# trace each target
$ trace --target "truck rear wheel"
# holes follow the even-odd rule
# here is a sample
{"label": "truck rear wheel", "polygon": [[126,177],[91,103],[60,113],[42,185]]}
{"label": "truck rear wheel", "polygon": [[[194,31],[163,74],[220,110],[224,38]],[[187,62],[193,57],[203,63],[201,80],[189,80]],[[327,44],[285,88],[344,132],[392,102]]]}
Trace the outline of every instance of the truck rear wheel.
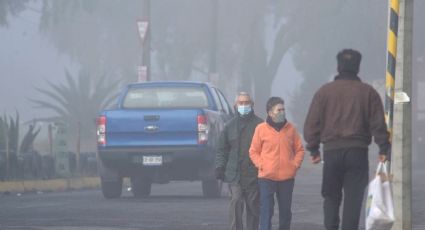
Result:
{"label": "truck rear wheel", "polygon": [[203,196],[205,197],[212,198],[216,198],[221,196],[222,183],[214,179],[215,180],[203,180],[202,182],[202,186]]}
{"label": "truck rear wheel", "polygon": [[131,186],[132,186],[131,190],[135,198],[140,198],[149,196],[151,192],[151,188],[152,182],[150,178],[144,177],[131,177]]}
{"label": "truck rear wheel", "polygon": [[105,181],[101,179],[101,187],[103,196],[108,199],[118,198],[121,196],[122,192],[122,187],[123,181],[121,177],[118,181]]}

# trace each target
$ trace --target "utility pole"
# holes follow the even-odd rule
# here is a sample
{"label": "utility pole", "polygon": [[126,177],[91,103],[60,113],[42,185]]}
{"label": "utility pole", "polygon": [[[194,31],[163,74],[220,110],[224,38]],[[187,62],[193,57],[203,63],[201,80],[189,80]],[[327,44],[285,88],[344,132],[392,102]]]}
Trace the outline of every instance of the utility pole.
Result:
{"label": "utility pole", "polygon": [[151,25],[150,20],[150,0],[144,0],[143,11],[143,20],[149,23],[148,24],[145,40],[143,44],[143,53],[142,62],[145,67],[146,65],[146,80],[149,81],[151,80],[150,60],[151,40],[151,36],[150,29]]}
{"label": "utility pole", "polygon": [[218,44],[217,46],[218,38],[217,40],[218,32],[218,0],[211,0],[212,7],[211,18],[211,33],[210,40],[211,38],[210,49],[209,68],[209,72],[208,81],[214,84],[214,85],[218,85],[219,81],[218,83],[219,78],[217,68],[217,54]]}
{"label": "utility pole", "polygon": [[81,157],[81,123],[79,120],[77,130],[77,138],[76,161],[76,175],[80,176],[81,174],[80,155]]}
{"label": "utility pole", "polygon": [[150,26],[151,28],[150,19],[150,0],[143,0],[142,5],[142,16],[141,20],[138,20],[137,23],[140,39],[141,37],[142,51],[142,61],[140,66],[138,66],[138,81],[150,81],[151,79],[150,61],[151,39]]}
{"label": "utility pole", "polygon": [[394,108],[392,151],[393,193],[394,194],[395,222],[393,228],[395,230],[412,230],[411,215],[412,172],[411,170],[412,166],[411,137],[411,103],[410,99],[412,91],[412,43],[413,9],[413,0],[400,0],[399,3],[398,37],[396,65],[396,80],[395,85]]}
{"label": "utility pole", "polygon": [[4,124],[4,132],[3,134],[5,138],[5,145],[6,169],[6,178],[7,180],[11,179],[9,178],[10,174],[9,175],[10,167],[10,155],[9,138],[9,124],[7,123],[7,119],[5,115]]}

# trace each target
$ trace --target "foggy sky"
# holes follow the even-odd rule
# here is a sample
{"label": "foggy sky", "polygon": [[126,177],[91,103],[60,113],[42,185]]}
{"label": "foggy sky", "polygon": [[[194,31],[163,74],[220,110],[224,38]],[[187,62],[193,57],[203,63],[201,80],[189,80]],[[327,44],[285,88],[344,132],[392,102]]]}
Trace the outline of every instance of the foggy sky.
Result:
{"label": "foggy sky", "polygon": [[[14,114],[15,110],[19,111],[23,121],[27,121],[35,118],[49,116],[51,112],[41,109],[34,110],[31,103],[26,98],[43,98],[43,96],[35,91],[34,87],[43,87],[46,79],[54,83],[64,79],[64,69],[67,68],[72,74],[78,72],[78,64],[71,61],[64,55],[60,55],[53,46],[46,38],[42,36],[39,30],[39,23],[40,13],[30,9],[29,8],[16,16],[9,17],[9,25],[6,27],[0,27],[0,67],[2,72],[0,76],[4,83],[0,85],[0,114]],[[286,99],[299,84],[301,80],[300,75],[295,69],[290,56],[286,55],[282,62],[272,88],[271,95],[281,96]],[[32,8],[40,8],[41,4],[36,2],[31,4]],[[272,36],[266,37],[266,42],[272,43]],[[274,32],[272,28],[268,28],[266,33],[273,34]],[[419,10],[415,10],[416,14],[424,12]],[[423,2],[417,5],[424,8]],[[416,34],[415,39],[420,40]],[[384,74],[385,69],[381,70]],[[135,32],[134,36],[138,36]],[[231,97],[227,98],[231,101]]]}
{"label": "foggy sky", "polygon": [[58,82],[64,78],[64,67],[68,68],[72,72],[77,71],[76,64],[72,63],[63,55],[59,55],[56,49],[48,43],[46,39],[42,37],[39,31],[39,22],[40,14],[31,10],[26,10],[16,17],[10,17],[9,23],[8,27],[0,27],[0,58],[1,80],[5,83],[0,84],[0,113],[14,116],[16,109],[20,114],[22,121],[26,121],[44,116],[48,116],[52,115],[49,111],[38,109],[33,109],[33,104],[27,98],[44,98],[33,87],[39,87],[43,88],[46,79],[52,82]]}
{"label": "foggy sky", "polygon": [[[7,84],[0,84],[0,113],[5,114],[14,115],[16,110],[20,113],[22,121],[28,121],[34,119],[53,115],[53,113],[45,109],[34,109],[33,104],[27,98],[40,98],[44,99],[45,97],[34,89],[34,87],[44,88],[46,79],[54,83],[64,80],[64,69],[67,68],[71,73],[77,73],[79,68],[77,64],[72,62],[64,55],[59,53],[39,31],[39,26],[40,14],[31,9],[27,9],[15,17],[9,17],[9,23],[8,27],[0,27],[0,36],[1,40],[0,47],[0,56],[1,78],[6,80]],[[295,70],[290,56],[286,56],[282,62],[278,75],[273,83],[272,94],[286,98],[290,95],[293,90],[300,82],[300,74]],[[41,7],[36,2],[32,7],[37,8]],[[268,33],[273,33],[271,27]],[[229,102],[234,98],[228,98]],[[137,32],[133,36],[138,36]]]}

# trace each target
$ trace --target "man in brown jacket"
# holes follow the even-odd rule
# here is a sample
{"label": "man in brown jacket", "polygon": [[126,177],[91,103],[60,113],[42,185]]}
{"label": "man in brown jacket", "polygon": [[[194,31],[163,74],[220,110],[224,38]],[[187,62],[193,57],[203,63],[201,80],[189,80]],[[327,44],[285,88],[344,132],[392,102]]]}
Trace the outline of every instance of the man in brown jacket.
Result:
{"label": "man in brown jacket", "polygon": [[311,159],[314,164],[321,162],[320,143],[323,143],[324,161],[322,187],[322,195],[324,199],[324,225],[327,230],[338,230],[340,221],[339,210],[344,193],[344,203],[342,221],[342,230],[358,229],[359,220],[364,192],[368,182],[368,147],[373,136],[376,143],[379,147],[379,161],[386,161],[390,148],[389,135],[385,121],[382,101],[376,90],[368,84],[362,82],[358,76],[361,59],[361,55],[358,51],[347,49],[339,52],[337,56],[338,68],[338,74],[333,81],[322,86],[316,93],[311,103],[304,127],[304,137],[307,143],[307,148],[311,153]]}

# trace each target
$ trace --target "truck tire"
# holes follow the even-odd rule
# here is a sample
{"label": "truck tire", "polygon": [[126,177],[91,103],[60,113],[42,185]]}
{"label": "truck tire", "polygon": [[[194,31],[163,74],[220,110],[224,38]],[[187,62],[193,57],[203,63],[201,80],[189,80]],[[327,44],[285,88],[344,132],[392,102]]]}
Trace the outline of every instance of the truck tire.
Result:
{"label": "truck tire", "polygon": [[134,197],[139,198],[147,197],[149,196],[151,192],[151,188],[152,182],[150,178],[144,177],[131,177],[131,190],[133,194]]}
{"label": "truck tire", "polygon": [[203,196],[209,198],[217,198],[221,196],[221,193],[222,183],[214,179],[215,180],[203,180],[202,182],[202,186]]}
{"label": "truck tire", "polygon": [[122,187],[123,181],[121,177],[118,181],[105,181],[101,179],[101,187],[103,196],[107,199],[119,198],[121,196],[122,192]]}

